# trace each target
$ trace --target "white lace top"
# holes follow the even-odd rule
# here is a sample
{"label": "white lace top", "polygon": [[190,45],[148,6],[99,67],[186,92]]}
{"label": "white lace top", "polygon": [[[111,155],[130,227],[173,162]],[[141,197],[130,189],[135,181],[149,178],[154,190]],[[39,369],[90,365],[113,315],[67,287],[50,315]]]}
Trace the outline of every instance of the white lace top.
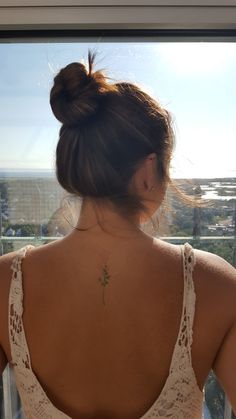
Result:
{"label": "white lace top", "polygon": [[[178,336],[173,353],[168,377],[160,394],[156,400],[144,415],[140,419],[149,419],[153,418],[166,419],[198,419],[202,418],[202,409],[203,395],[198,386],[192,366],[191,359],[192,329],[195,307],[195,297],[194,285],[192,276],[194,264],[194,254],[193,249],[190,244],[186,243],[181,248],[183,257],[184,291],[182,314]],[[27,250],[34,246],[29,245],[20,249],[13,261],[12,266],[13,273],[11,283],[9,297],[9,334],[11,350],[12,364],[14,372],[16,383],[21,399],[25,419],[73,419],[55,407],[49,399],[38,380],[32,369],[22,318],[23,310],[23,292],[21,264],[22,259],[25,257]]]}

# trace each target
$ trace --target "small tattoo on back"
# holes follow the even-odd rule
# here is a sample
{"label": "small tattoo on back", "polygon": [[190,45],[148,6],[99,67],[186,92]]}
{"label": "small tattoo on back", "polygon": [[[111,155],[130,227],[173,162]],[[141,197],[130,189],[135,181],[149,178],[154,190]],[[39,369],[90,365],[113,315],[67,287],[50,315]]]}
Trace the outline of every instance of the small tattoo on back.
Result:
{"label": "small tattoo on back", "polygon": [[110,278],[110,274],[109,274],[107,265],[105,264],[102,270],[103,271],[102,276],[98,279],[103,287],[103,303],[105,306],[105,286],[107,286],[109,282]]}

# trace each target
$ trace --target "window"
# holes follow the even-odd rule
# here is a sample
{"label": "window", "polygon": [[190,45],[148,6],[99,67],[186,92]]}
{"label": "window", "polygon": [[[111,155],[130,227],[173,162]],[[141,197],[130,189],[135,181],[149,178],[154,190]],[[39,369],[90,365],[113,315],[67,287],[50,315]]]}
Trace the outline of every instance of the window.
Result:
{"label": "window", "polygon": [[[35,38],[6,40],[0,44],[1,67],[0,72],[0,131],[1,145],[0,180],[0,234],[1,252],[5,253],[29,243],[36,244],[44,243],[66,234],[76,222],[70,209],[81,203],[65,194],[56,181],[54,173],[54,152],[58,137],[59,124],[52,115],[49,103],[49,92],[54,75],[60,68],[73,61],[86,60],[88,48],[98,51],[96,68],[107,68],[108,75],[116,81],[124,80],[138,83],[148,92],[159,100],[173,114],[176,136],[175,156],[172,162],[172,177],[176,178],[188,192],[199,194],[205,199],[211,199],[213,203],[211,208],[196,210],[185,208],[172,198],[171,204],[174,211],[164,219],[159,234],[165,239],[177,243],[188,240],[195,246],[221,255],[232,264],[236,262],[236,185],[235,144],[236,121],[234,117],[236,90],[235,80],[236,64],[236,39],[217,41],[214,37],[202,38],[148,36],[135,38],[115,37],[109,36],[64,38],[39,40]],[[206,385],[206,417],[223,417],[224,407],[223,393],[211,374]],[[18,410],[18,398],[12,395],[12,405]]]}

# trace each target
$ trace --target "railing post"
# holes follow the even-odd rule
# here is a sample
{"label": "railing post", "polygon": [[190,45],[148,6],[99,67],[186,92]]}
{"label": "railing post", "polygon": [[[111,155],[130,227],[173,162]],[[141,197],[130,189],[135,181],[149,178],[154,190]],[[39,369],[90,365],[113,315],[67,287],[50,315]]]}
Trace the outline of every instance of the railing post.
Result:
{"label": "railing post", "polygon": [[1,190],[0,193],[0,256],[4,255],[3,254],[3,246],[1,238],[2,238],[3,232],[2,217],[2,199]]}
{"label": "railing post", "polygon": [[[233,203],[233,214],[234,230],[234,234],[233,251],[233,266],[236,267],[236,201],[234,198]],[[224,415],[224,419],[231,419],[232,415],[232,409],[228,399],[226,395],[225,396]]]}
{"label": "railing post", "polygon": [[13,415],[12,414],[11,392],[10,379],[10,372],[9,365],[7,365],[4,371],[2,376],[3,380],[3,400],[4,414],[4,418],[7,419],[12,419]]}
{"label": "railing post", "polygon": [[231,419],[232,415],[232,409],[228,399],[226,395],[225,396],[224,412],[224,419]]}
{"label": "railing post", "polygon": [[236,199],[234,199],[233,202],[233,213],[234,229],[234,235],[233,252],[233,266],[236,267]]}
{"label": "railing post", "polygon": [[[193,230],[192,235],[193,233],[194,238],[200,238],[201,234],[201,208],[199,208],[196,204],[196,207],[194,207],[193,220]],[[202,194],[202,190],[199,184],[196,184],[194,191],[195,200],[201,198]]]}
{"label": "railing post", "polygon": [[5,369],[2,376],[3,382],[3,403],[4,419],[12,419],[16,417],[20,418],[19,414],[20,410],[20,403],[17,389],[13,372],[12,367],[8,364]]}

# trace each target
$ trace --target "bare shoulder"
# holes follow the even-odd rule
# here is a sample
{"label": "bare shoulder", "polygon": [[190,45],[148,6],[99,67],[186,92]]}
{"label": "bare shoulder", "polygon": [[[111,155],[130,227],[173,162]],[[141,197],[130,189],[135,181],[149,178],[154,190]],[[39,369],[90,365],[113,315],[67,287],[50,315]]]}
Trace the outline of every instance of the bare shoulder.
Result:
{"label": "bare shoulder", "polygon": [[[12,273],[11,267],[13,260],[16,256],[17,255],[17,251],[14,251],[1,256],[0,257],[0,299],[2,298],[3,292],[6,288],[9,288],[10,281]],[[1,303],[0,305],[1,307]]]}
{"label": "bare shoulder", "polygon": [[223,288],[224,292],[236,292],[236,269],[229,263],[223,258],[215,254],[198,249],[194,249],[195,259],[195,274],[203,279],[202,280],[209,284],[209,286],[214,285],[215,290]]}
{"label": "bare shoulder", "polygon": [[20,250],[21,249],[19,249],[0,256],[0,299],[5,289],[9,289],[9,287],[12,275],[12,269],[11,269],[14,258],[15,258]]}
{"label": "bare shoulder", "polygon": [[[8,311],[8,303],[10,286],[13,272],[12,268],[12,264],[14,259],[17,255],[19,251],[20,250],[16,250],[0,256],[0,313],[1,319],[5,318]],[[1,338],[1,327],[0,329],[0,340]],[[2,325],[5,322],[1,322]],[[36,248],[32,250],[34,251]]]}
{"label": "bare shoulder", "polygon": [[222,327],[222,333],[227,330],[236,319],[236,269],[223,258],[215,254],[194,248],[195,264],[193,276],[197,294],[199,298],[199,305],[204,309],[202,310],[210,319],[212,316],[212,321],[216,324],[218,320]]}
{"label": "bare shoulder", "polygon": [[[216,314],[218,306],[218,309],[221,315],[224,310],[225,316],[236,316],[236,269],[223,258],[215,254],[205,251],[197,249],[192,246],[195,260],[193,276],[198,299],[204,303],[209,307],[214,307],[214,311]],[[174,262],[179,263],[180,255],[180,246],[159,240],[154,242],[161,250],[162,254],[169,258],[169,267]]]}
{"label": "bare shoulder", "polygon": [[[7,338],[8,334],[8,321],[9,299],[9,294],[12,277],[13,273],[12,266],[14,258],[16,257],[20,249],[0,256],[0,320],[1,318],[0,327],[0,346],[6,347]],[[33,266],[36,262],[40,265],[43,256],[45,260],[45,253],[47,256],[49,252],[50,253],[49,249],[52,249],[56,246],[52,242],[48,244],[30,248],[27,249],[27,259],[32,260]]]}
{"label": "bare shoulder", "polygon": [[228,262],[223,258],[213,253],[194,248],[194,253],[195,253],[199,263],[201,261],[201,265],[211,269],[211,270],[216,271],[221,271],[226,269],[228,273],[229,272],[234,272],[235,274],[235,268]]}

